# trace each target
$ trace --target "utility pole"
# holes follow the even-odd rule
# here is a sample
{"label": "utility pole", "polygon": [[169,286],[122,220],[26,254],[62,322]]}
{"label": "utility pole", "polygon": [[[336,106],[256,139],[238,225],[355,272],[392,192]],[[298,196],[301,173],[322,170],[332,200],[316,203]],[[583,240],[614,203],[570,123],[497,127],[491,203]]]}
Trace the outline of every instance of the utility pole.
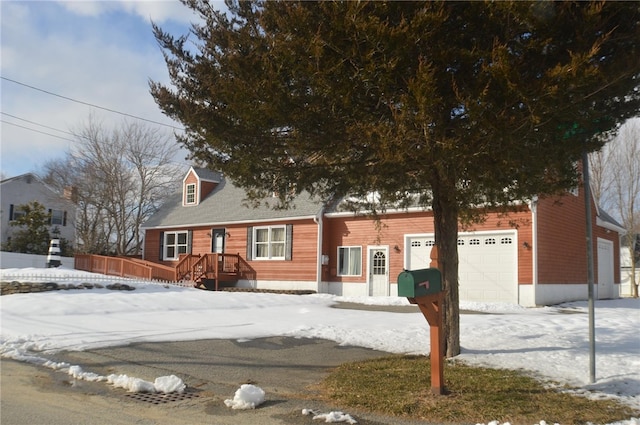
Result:
{"label": "utility pole", "polygon": [[588,152],[584,150],[582,156],[582,163],[583,181],[585,201],[586,225],[587,259],[588,306],[589,338],[590,356],[589,354],[590,377],[590,383],[595,383],[596,379],[595,350],[595,322],[594,299],[594,267],[592,235],[591,203],[591,197],[589,173],[588,162]]}

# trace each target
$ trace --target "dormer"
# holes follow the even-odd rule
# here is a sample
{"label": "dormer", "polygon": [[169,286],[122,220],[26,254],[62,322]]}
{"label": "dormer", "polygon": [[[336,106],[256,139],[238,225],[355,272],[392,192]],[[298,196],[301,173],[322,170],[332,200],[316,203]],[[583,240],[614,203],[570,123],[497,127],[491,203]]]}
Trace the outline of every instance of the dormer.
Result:
{"label": "dormer", "polygon": [[183,187],[182,206],[196,206],[210,194],[220,182],[220,174],[204,168],[197,168],[191,167],[183,180]]}

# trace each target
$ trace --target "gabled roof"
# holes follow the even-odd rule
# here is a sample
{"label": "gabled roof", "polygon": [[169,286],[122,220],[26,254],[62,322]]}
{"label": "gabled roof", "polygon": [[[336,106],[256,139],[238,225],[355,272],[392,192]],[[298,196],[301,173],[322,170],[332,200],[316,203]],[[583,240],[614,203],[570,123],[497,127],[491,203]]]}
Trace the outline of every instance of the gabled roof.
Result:
{"label": "gabled roof", "polygon": [[42,180],[35,174],[30,172],[23,174],[5,179],[0,181],[0,185],[2,185],[14,182],[23,182],[29,184],[34,183],[38,183],[57,196],[61,196],[57,191]]}
{"label": "gabled roof", "polygon": [[[219,183],[197,206],[182,207],[182,191],[178,192],[171,196],[161,207],[159,211],[152,216],[141,227],[145,229],[158,228],[180,228],[202,226],[208,226],[237,223],[245,223],[278,220],[309,218],[315,217],[321,209],[322,203],[318,200],[312,199],[307,193],[303,193],[294,200],[290,209],[273,209],[277,204],[277,198],[271,198],[262,200],[259,207],[255,208],[249,203],[244,189],[236,186],[228,179],[221,175],[217,175]],[[196,169],[199,175],[203,169]]]}
{"label": "gabled roof", "polygon": [[600,208],[596,206],[596,223],[597,225],[616,232],[622,235],[626,234],[626,229],[614,218],[606,212]]}
{"label": "gabled roof", "polygon": [[9,182],[22,180],[28,183],[30,183],[33,181],[44,184],[37,175],[36,175],[32,173],[27,173],[9,178],[3,179],[5,180],[0,181],[0,184],[10,183]]}
{"label": "gabled roof", "polygon": [[219,183],[223,178],[222,173],[205,168],[191,167],[189,171],[185,176],[185,180],[192,169],[196,175],[201,181],[205,181]]}

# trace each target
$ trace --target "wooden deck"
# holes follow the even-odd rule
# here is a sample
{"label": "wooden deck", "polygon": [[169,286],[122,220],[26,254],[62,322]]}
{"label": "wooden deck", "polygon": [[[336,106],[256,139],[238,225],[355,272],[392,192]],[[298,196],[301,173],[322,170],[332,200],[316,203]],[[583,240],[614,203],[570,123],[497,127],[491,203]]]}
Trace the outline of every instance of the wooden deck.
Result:
{"label": "wooden deck", "polygon": [[240,278],[240,254],[210,253],[202,255],[195,255],[187,254],[182,256],[175,267],[138,259],[125,257],[115,257],[87,254],[76,254],[74,260],[74,269],[116,276],[172,282],[193,282],[195,287],[218,290],[222,287],[233,286]]}

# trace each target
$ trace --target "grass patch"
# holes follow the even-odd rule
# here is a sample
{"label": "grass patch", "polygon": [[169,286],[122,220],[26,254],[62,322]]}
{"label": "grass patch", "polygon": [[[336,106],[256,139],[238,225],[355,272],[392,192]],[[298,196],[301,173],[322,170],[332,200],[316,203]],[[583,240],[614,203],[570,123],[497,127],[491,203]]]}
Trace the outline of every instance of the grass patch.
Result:
{"label": "grass patch", "polygon": [[408,417],[438,423],[487,423],[494,420],[509,422],[513,425],[537,423],[544,419],[547,423],[574,424],[604,424],[636,417],[640,412],[611,400],[593,400],[548,389],[535,379],[517,371],[474,367],[458,362],[446,363],[444,372],[447,395],[443,396],[432,395],[430,389],[430,368],[429,359],[423,356],[403,356],[395,355],[377,359],[343,364],[337,368],[321,383],[321,391],[326,398],[337,401],[342,405],[388,415]]}

